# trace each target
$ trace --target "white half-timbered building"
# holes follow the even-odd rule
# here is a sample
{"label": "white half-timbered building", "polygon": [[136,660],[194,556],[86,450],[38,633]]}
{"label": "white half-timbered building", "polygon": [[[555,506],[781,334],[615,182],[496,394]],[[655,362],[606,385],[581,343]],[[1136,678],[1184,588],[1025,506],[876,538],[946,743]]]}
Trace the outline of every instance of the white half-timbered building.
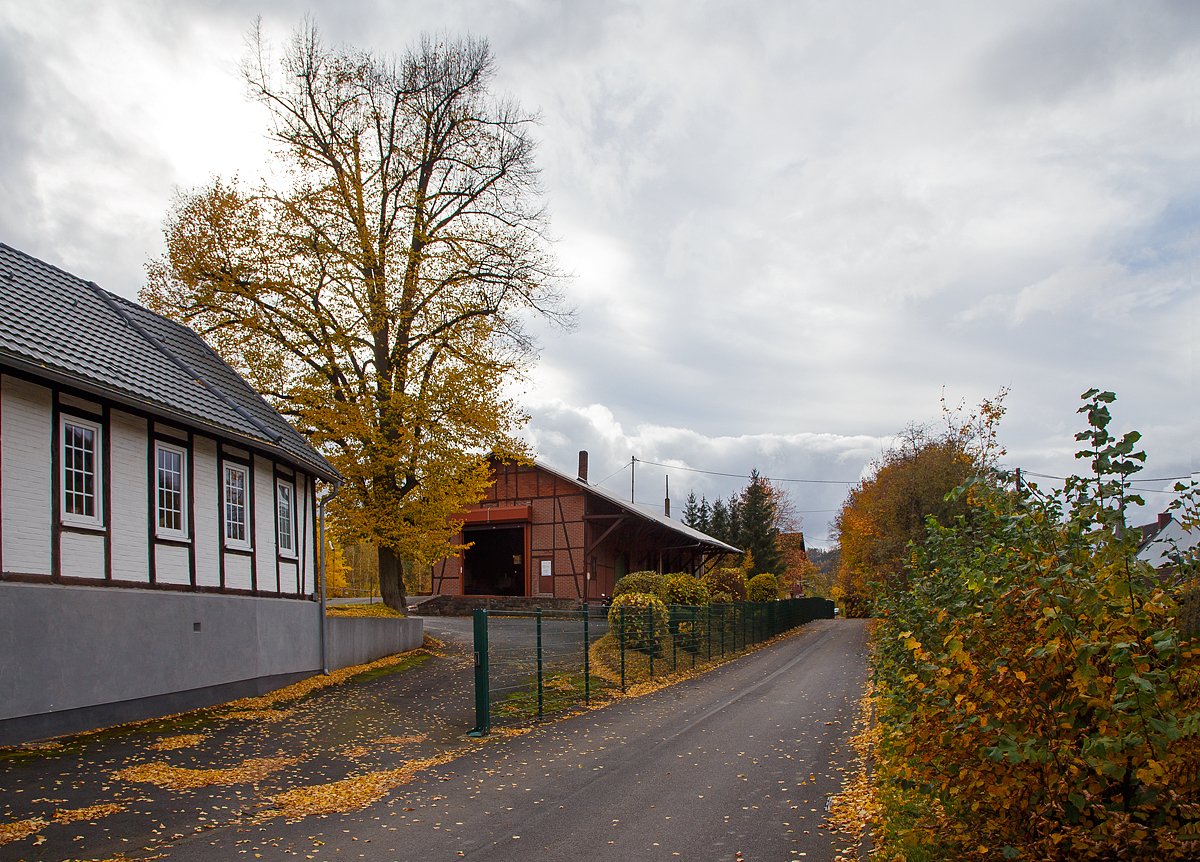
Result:
{"label": "white half-timbered building", "polygon": [[266,689],[320,669],[319,619],[313,591],[317,586],[317,482],[338,483],[341,478],[319,453],[192,331],[81,279],[0,243],[0,742],[67,732]]}

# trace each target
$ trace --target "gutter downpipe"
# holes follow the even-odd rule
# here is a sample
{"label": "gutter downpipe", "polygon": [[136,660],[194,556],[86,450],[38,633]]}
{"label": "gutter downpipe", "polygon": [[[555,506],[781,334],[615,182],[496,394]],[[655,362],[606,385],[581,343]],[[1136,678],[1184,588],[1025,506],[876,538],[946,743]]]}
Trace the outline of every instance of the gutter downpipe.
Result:
{"label": "gutter downpipe", "polygon": [[341,485],[337,484],[332,492],[319,500],[319,507],[320,561],[321,589],[320,600],[320,616],[321,622],[320,641],[322,672],[325,677],[329,675],[327,656],[327,627],[326,604],[326,552],[325,529],[325,505],[340,492]]}

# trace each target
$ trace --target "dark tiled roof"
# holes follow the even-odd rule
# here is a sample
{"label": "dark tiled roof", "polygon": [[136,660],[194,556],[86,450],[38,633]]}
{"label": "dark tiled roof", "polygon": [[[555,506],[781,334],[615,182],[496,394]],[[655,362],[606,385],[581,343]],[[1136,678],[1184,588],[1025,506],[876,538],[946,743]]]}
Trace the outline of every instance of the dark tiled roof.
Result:
{"label": "dark tiled roof", "polygon": [[0,242],[0,359],[91,391],[142,405],[147,411],[187,422],[198,428],[212,428],[256,446],[271,449],[333,481],[341,479],[336,470],[192,330]]}

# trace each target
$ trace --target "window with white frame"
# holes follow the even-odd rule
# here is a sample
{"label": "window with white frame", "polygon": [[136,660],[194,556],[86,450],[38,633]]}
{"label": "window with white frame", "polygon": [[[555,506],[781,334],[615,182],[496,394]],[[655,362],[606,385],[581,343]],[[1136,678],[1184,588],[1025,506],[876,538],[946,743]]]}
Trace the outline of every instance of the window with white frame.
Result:
{"label": "window with white frame", "polygon": [[296,556],[296,544],[294,510],[295,491],[293,483],[280,480],[276,480],[277,500],[278,548],[281,555]]}
{"label": "window with white frame", "polygon": [[89,527],[103,527],[100,466],[101,438],[101,427],[99,423],[64,415],[60,421],[61,453],[61,517],[64,524]]}
{"label": "window with white frame", "polygon": [[155,478],[157,522],[157,536],[165,538],[186,539],[188,535],[185,515],[186,485],[186,449],[156,441],[155,446],[156,474]]}
{"label": "window with white frame", "polygon": [[249,550],[251,546],[249,522],[249,470],[245,467],[226,463],[223,468],[224,535],[226,547],[244,550]]}

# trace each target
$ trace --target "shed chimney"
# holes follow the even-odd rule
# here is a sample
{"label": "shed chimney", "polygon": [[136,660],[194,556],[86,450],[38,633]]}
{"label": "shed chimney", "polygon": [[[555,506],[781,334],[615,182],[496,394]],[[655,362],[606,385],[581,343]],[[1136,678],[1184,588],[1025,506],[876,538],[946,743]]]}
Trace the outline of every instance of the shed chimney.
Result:
{"label": "shed chimney", "polygon": [[588,478],[588,452],[585,450],[580,450],[578,454],[578,477],[580,481],[587,482]]}

